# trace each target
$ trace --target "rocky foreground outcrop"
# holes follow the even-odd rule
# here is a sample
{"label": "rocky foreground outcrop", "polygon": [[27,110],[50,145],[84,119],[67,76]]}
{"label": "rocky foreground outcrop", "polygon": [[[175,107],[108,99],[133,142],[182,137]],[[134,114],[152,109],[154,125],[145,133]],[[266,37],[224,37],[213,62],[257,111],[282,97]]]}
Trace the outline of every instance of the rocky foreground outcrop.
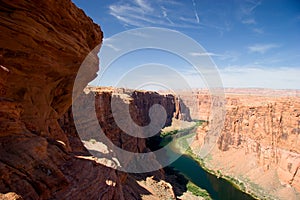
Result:
{"label": "rocky foreground outcrop", "polygon": [[[151,195],[149,191],[138,183],[136,178],[128,177],[126,173],[117,171],[110,167],[105,166],[86,151],[78,136],[73,120],[71,110],[67,111],[72,103],[72,93],[74,81],[81,64],[87,55],[91,51],[101,43],[103,35],[99,27],[69,0],[56,1],[52,0],[43,1],[37,0],[4,0],[0,2],[1,34],[0,65],[0,121],[0,198],[10,199],[140,199],[144,195]],[[142,152],[147,151],[144,140],[123,135],[113,122],[110,113],[111,92],[97,92],[95,96],[99,123],[104,127],[105,133],[116,145],[132,152]],[[129,99],[119,98],[123,101],[130,101],[136,114],[132,119],[140,125],[149,124],[148,109],[154,103],[163,104],[167,111],[167,119],[166,124],[170,124],[176,108],[174,97],[163,97],[157,94],[139,92]],[[97,47],[94,54],[90,54],[89,73],[79,79],[75,93],[75,97],[80,94],[87,83],[95,77],[98,69]],[[161,195],[152,191],[152,197],[162,197],[175,198],[170,184],[159,182],[167,193]],[[157,172],[157,176],[163,176],[162,172]],[[156,184],[151,184],[152,190]],[[175,115],[180,116],[179,110]]]}
{"label": "rocky foreground outcrop", "polygon": [[[261,196],[270,196],[282,199],[295,199],[299,198],[300,186],[300,134],[299,130],[300,120],[300,98],[299,91],[250,90],[235,89],[226,89],[226,115],[223,129],[217,142],[216,146],[206,159],[209,167],[215,170],[245,182],[248,188]],[[193,96],[197,96],[194,102],[198,107],[200,113],[192,113],[196,118],[205,120],[209,119],[211,103],[210,95],[204,91],[199,91]],[[192,143],[192,148],[196,153],[203,143],[205,136],[210,127],[204,125],[198,128],[196,140]],[[203,113],[207,113],[207,115],[203,117]]]}
{"label": "rocky foreground outcrop", "polygon": [[[52,0],[43,1],[37,0],[3,0],[0,4],[1,47],[0,52],[0,89],[1,93],[0,104],[0,192],[6,195],[0,197],[21,195],[24,199],[96,199],[100,197],[106,199],[121,198],[122,194],[117,173],[109,168],[80,157],[73,153],[70,147],[70,142],[56,120],[71,106],[73,83],[80,65],[89,52],[102,42],[102,33],[99,27],[69,0],[56,1]],[[82,90],[90,80],[95,77],[98,67],[98,60],[96,56],[90,67],[90,72],[82,82],[81,86]],[[117,184],[112,186],[112,182]]]}
{"label": "rocky foreground outcrop", "polygon": [[[159,179],[164,177],[161,170],[152,174],[157,180],[142,177],[133,177],[124,172],[120,172],[106,165],[111,157],[100,160],[92,156],[84,147],[77,133],[70,107],[73,100],[82,93],[83,87],[96,76],[99,64],[97,52],[103,36],[99,27],[69,0],[56,1],[52,0],[4,0],[0,2],[1,34],[0,69],[0,199],[140,199],[145,195],[151,198],[162,198],[175,199],[171,185]],[[112,97],[112,91],[95,91],[88,94],[95,98],[98,121],[107,136],[116,146],[132,152],[147,152],[146,140],[128,136],[117,127],[113,120],[110,104]],[[130,109],[134,111],[131,117],[138,125],[142,126],[149,123],[148,111],[152,104],[158,103],[165,107],[167,120],[163,126],[170,124],[173,116],[177,118],[188,117],[180,112],[180,103],[172,96],[162,96],[156,93],[142,92],[136,92],[130,97],[123,91],[118,91],[120,101],[126,104],[130,104]],[[73,85],[77,72],[88,53],[90,57],[87,72],[84,77],[80,77],[73,92]],[[88,116],[83,121],[88,121]],[[86,109],[91,108],[87,105]]]}

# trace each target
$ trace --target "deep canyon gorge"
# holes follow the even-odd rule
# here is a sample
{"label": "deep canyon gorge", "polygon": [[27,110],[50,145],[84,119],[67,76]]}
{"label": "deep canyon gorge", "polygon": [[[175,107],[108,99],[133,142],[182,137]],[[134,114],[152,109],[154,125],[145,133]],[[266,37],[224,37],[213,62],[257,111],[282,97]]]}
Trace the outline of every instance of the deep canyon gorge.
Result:
{"label": "deep canyon gorge", "polygon": [[[176,199],[176,187],[168,178],[163,169],[143,174],[132,174],[116,170],[117,161],[111,158],[117,155],[103,153],[103,158],[96,158],[87,150],[77,132],[72,112],[72,100],[73,86],[79,67],[89,52],[102,42],[103,34],[99,26],[97,25],[69,0],[53,1],[23,0],[2,0],[0,4],[1,11],[0,88],[0,199]],[[258,198],[291,199],[300,199],[300,91],[287,91],[231,89],[225,89],[226,115],[223,128],[214,148],[204,159],[205,167],[218,173],[238,180],[245,185],[246,191],[255,194]],[[196,156],[201,147],[210,128],[211,120],[210,116],[212,100],[208,90],[197,90],[190,95],[178,91],[178,96],[148,91],[137,91],[119,88],[100,88],[86,87],[89,82],[96,77],[99,63],[98,56],[94,53],[93,61],[90,65],[89,74],[82,78],[75,93],[78,102],[86,110],[81,119],[77,119],[87,133],[93,133],[89,120],[91,112],[96,112],[98,121],[107,137],[117,146],[127,151],[138,153],[151,152],[146,139],[134,137],[127,134],[115,123],[110,105],[113,98],[120,100],[120,109],[129,104],[131,119],[141,127],[150,124],[149,111],[152,105],[159,104],[166,109],[166,123],[162,126],[170,126],[173,119],[186,121],[201,120],[207,121],[197,128],[195,139],[191,145],[191,149]],[[95,105],[86,106],[83,96],[95,97]],[[201,199],[190,194],[185,194],[182,199],[192,198]],[[157,162],[153,156],[153,163]]]}
{"label": "deep canyon gorge", "polygon": [[[204,160],[209,169],[213,169],[242,181],[248,184],[249,189],[254,190],[262,196],[266,196],[270,195],[269,198],[292,199],[299,199],[299,179],[300,175],[298,170],[300,162],[299,152],[299,110],[300,106],[299,91],[291,90],[245,89],[225,89],[226,105],[226,115],[223,128],[217,142],[216,146]],[[186,99],[186,105],[191,108],[191,118],[196,119],[209,120],[211,106],[215,106],[207,91],[203,90],[199,90],[193,94],[184,95],[181,97]],[[198,128],[196,138],[191,145],[191,147],[196,155],[203,143],[206,135],[210,128],[209,123]]]}

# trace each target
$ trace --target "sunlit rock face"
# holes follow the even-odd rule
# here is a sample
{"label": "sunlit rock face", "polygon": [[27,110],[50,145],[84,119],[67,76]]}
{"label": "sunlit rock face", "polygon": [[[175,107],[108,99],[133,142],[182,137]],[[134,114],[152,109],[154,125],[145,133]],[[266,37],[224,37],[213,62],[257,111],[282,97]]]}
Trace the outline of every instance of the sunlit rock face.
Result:
{"label": "sunlit rock face", "polygon": [[[76,132],[76,128],[72,120],[72,114],[69,108],[72,102],[72,93],[74,81],[81,64],[89,52],[102,42],[102,33],[100,28],[69,0],[2,0],[0,4],[1,29],[0,66],[0,190],[0,198],[23,199],[138,199],[140,196],[137,184],[133,187],[134,180],[129,180],[127,174],[118,172],[92,157],[84,147]],[[295,199],[294,190],[299,191],[300,180],[299,135],[300,108],[299,97],[289,97],[271,98],[264,95],[252,96],[243,95],[237,96],[228,95],[227,100],[227,112],[224,129],[212,154],[211,166],[233,176],[241,175],[262,186],[266,191],[287,199]],[[144,125],[149,124],[148,109],[154,103],[160,103],[165,106],[167,113],[166,125],[170,123],[172,117],[189,120],[191,113],[191,118],[209,120],[210,99],[207,93],[203,96],[201,91],[194,95],[181,96],[187,102],[180,107],[175,97],[163,97],[154,93],[138,93],[127,99],[135,113],[131,116],[137,124]],[[122,133],[111,121],[109,104],[112,93],[99,91],[96,95],[96,110],[99,123],[103,125],[107,135],[116,145],[133,152],[147,152],[146,140],[131,137]],[[95,56],[86,75],[78,83],[75,96],[80,94],[84,87],[95,77],[98,70],[98,60]],[[198,130],[197,140],[192,146],[195,150],[202,142],[207,128],[203,127]],[[164,176],[160,173],[156,176]]]}
{"label": "sunlit rock face", "polygon": [[[1,198],[30,199],[136,199],[140,198],[141,189],[133,178],[128,179],[126,173],[118,172],[112,168],[101,164],[101,160],[96,159],[86,150],[76,132],[76,128],[72,120],[72,113],[68,110],[72,103],[72,91],[75,97],[82,93],[88,82],[95,78],[99,63],[97,55],[91,53],[86,75],[79,78],[75,89],[73,86],[77,73],[86,56],[94,49],[96,53],[102,41],[103,34],[99,26],[97,25],[69,0],[56,1],[52,0],[44,1],[37,0],[11,1],[5,0],[0,3],[1,14],[0,85],[0,157],[0,186]],[[117,137],[121,137],[122,144],[117,144],[127,149],[131,149],[135,152],[142,152],[147,150],[144,140],[128,138],[124,135],[120,136],[113,136],[114,131],[108,130],[107,134],[113,142]],[[139,113],[134,116],[135,120],[142,125],[148,123],[147,113],[142,110],[137,101],[135,110]],[[169,109],[167,123],[171,123],[174,107],[173,98],[165,102]],[[108,111],[108,105],[98,102],[97,110],[99,117]],[[162,100],[160,96],[150,94],[141,98],[147,101],[158,101]],[[100,121],[106,128],[111,128],[109,118]],[[96,99],[104,98],[109,101],[105,96],[97,95]],[[138,99],[140,94],[138,92],[133,99]],[[163,173],[158,173],[159,177]]]}
{"label": "sunlit rock face", "polygon": [[[285,91],[263,90],[259,90],[226,89],[226,115],[223,129],[221,132],[215,148],[211,153],[212,159],[210,162],[212,167],[234,177],[245,180],[247,179],[263,188],[266,192],[281,198],[282,199],[289,197],[291,199],[296,198],[294,190],[300,193],[300,186],[299,182],[300,176],[300,136],[299,132],[300,120],[300,98],[299,91],[295,91],[289,90]],[[207,113],[207,116],[197,115],[204,120],[209,118],[211,100],[206,91],[198,92],[196,101],[200,108],[199,112]],[[208,131],[209,127],[204,125],[198,128],[196,139],[192,145],[195,152],[200,148]]]}
{"label": "sunlit rock face", "polygon": [[[57,139],[62,136],[55,120],[66,111],[70,105],[74,79],[81,64],[89,52],[102,42],[102,33],[99,26],[93,23],[91,19],[86,16],[83,11],[79,9],[70,1],[42,1],[2,1],[1,5],[1,48],[0,52],[1,76],[1,97],[11,101],[21,103],[24,109],[20,118],[25,124],[27,128],[41,135],[45,135]],[[98,60],[95,56],[95,63],[90,65],[91,69],[91,73],[86,75],[85,79],[80,86],[82,90],[88,82],[94,78],[98,69]]]}
{"label": "sunlit rock face", "polygon": [[[56,120],[70,107],[72,100],[72,88],[77,71],[87,54],[102,41],[102,32],[98,26],[69,0],[53,1],[28,0],[16,1],[5,0],[0,3],[1,14],[0,85],[1,96],[0,101],[0,178],[0,191],[3,197],[31,199],[117,199],[123,197],[120,188],[119,179],[115,171],[76,155],[71,151],[70,142]],[[88,74],[79,86],[79,90],[84,88],[88,82],[94,78],[98,68],[98,60],[95,56],[94,62],[90,67],[91,74]],[[109,183],[117,183],[113,186]]]}

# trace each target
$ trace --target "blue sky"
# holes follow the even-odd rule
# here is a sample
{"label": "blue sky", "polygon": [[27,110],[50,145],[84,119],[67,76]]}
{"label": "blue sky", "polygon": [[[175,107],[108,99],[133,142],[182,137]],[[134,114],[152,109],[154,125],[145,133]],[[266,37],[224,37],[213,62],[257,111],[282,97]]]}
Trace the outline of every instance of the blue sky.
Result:
{"label": "blue sky", "polygon": [[[127,30],[146,27],[161,27],[176,30],[192,38],[205,48],[206,52],[213,60],[218,68],[225,87],[253,87],[287,89],[300,89],[300,1],[256,0],[240,1],[242,0],[230,1],[192,0],[122,0],[74,0],[75,4],[86,12],[102,29],[106,38]],[[177,59],[172,58],[168,61],[169,55],[156,52],[145,51],[131,54],[127,59],[123,58],[116,63],[101,81],[100,85],[113,85],[112,79],[118,79],[131,66],[149,62],[166,61],[161,64],[167,64],[185,74],[190,84],[201,87],[199,77],[189,76],[189,72],[183,70],[186,63]],[[139,59],[143,62],[132,62]],[[151,59],[146,55],[151,55]]]}

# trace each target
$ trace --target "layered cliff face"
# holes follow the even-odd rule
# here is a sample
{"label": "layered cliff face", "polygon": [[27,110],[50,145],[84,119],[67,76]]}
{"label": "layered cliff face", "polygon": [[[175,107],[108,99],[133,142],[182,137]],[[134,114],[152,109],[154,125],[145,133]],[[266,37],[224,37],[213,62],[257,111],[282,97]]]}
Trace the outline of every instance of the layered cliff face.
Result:
{"label": "layered cliff face", "polygon": [[191,119],[203,120],[208,121],[209,116],[211,111],[211,97],[210,93],[206,90],[198,90],[200,91],[189,92],[179,91],[178,93],[183,102],[183,103],[189,110]]}
{"label": "layered cliff face", "polygon": [[[102,33],[99,27],[92,22],[87,16],[70,1],[56,1],[52,0],[48,1],[29,0],[27,1],[1,1],[1,38],[0,61],[2,66],[1,71],[1,79],[8,80],[2,83],[1,97],[22,104],[24,110],[21,117],[27,128],[39,134],[62,140],[55,118],[56,119],[66,111],[70,105],[74,79],[83,60],[92,49],[99,45],[102,39]],[[88,82],[94,78],[98,69],[98,60],[95,56],[95,63],[90,65],[91,69],[91,73],[86,75],[86,79],[82,82],[81,89],[83,89]]]}
{"label": "layered cliff face", "polygon": [[[77,154],[84,155],[91,153],[97,157],[95,160],[99,163],[114,169],[121,163],[121,165],[130,165],[134,158],[129,156],[125,158],[126,163],[122,163],[123,155],[119,155],[109,143],[105,143],[105,141],[97,138],[100,133],[95,126],[99,126],[107,138],[116,146],[129,152],[138,153],[146,153],[151,151],[146,144],[146,138],[133,137],[116,122],[116,117],[112,107],[114,101],[117,101],[117,110],[123,110],[128,108],[130,116],[122,118],[127,130],[131,130],[130,125],[132,122],[139,126],[144,127],[151,123],[149,112],[152,106],[158,104],[162,106],[166,112],[166,120],[162,127],[171,125],[173,117],[178,113],[183,116],[190,116],[187,114],[182,114],[177,105],[176,107],[177,98],[170,94],[162,95],[155,92],[143,91],[136,91],[128,89],[116,88],[108,88],[104,87],[100,88],[91,87],[87,87],[84,92],[76,101],[77,106],[83,109],[79,117],[73,119],[72,107],[59,119],[59,123],[65,132],[71,142],[72,151],[77,152]],[[164,181],[164,173],[161,169],[150,173],[141,175],[143,181],[142,187],[146,188],[152,191],[159,191],[160,194],[151,193],[147,194],[147,198],[156,198],[160,196],[167,199],[174,199],[175,196],[171,185]],[[138,190],[136,186],[137,178],[133,175],[123,172],[118,172],[119,179],[122,187],[122,194],[125,199],[140,199]],[[138,161],[141,165],[137,167],[146,168],[151,164],[158,163],[154,155],[151,162]],[[95,98],[94,105],[87,104],[89,98]],[[154,113],[152,120],[164,117],[160,115],[154,115],[160,113]],[[97,115],[97,124],[92,123],[93,114]],[[81,134],[78,134],[77,130],[82,130]],[[166,185],[161,189],[161,184]],[[154,176],[155,180],[149,178]],[[73,121],[77,120],[76,125]],[[84,147],[82,141],[83,141],[86,147]],[[152,189],[149,189],[150,185]]]}
{"label": "layered cliff face", "polygon": [[[125,173],[114,170],[112,161],[110,167],[106,167],[109,158],[101,160],[93,158],[84,147],[77,133],[71,110],[66,111],[71,106],[73,84],[79,67],[89,52],[102,41],[102,31],[84,13],[68,0],[53,1],[25,0],[2,0],[0,4],[1,13],[0,88],[0,190],[0,198],[51,199],[140,199],[142,195],[147,195],[151,193],[137,183],[135,178]],[[296,199],[295,191],[300,191],[299,124],[300,97],[287,97],[277,98],[250,96],[231,96],[227,96],[227,114],[224,128],[216,147],[211,153],[209,165],[239,179],[258,184],[263,190],[283,198]],[[117,97],[123,105],[128,104],[131,111],[131,119],[142,127],[150,123],[148,113],[151,106],[156,103],[163,105],[166,109],[167,120],[165,125],[171,124],[171,117],[190,120],[189,112],[194,119],[201,119],[209,121],[211,102],[209,95],[199,92],[186,98],[187,107],[172,96],[164,96],[149,92],[136,92],[131,95],[126,91],[99,90],[89,93],[96,101],[96,112],[98,121],[108,138],[117,146],[132,152],[148,152],[145,140],[128,135],[117,126],[112,115],[111,99]],[[77,88],[76,94],[81,92],[88,82],[94,78],[98,68],[98,59],[95,55],[88,74],[82,79]],[[196,149],[200,146],[209,127],[199,128],[197,138],[192,147]],[[168,198],[175,198],[171,186],[163,182],[160,187],[165,188]],[[157,171],[156,176],[160,178],[164,175]],[[84,120],[88,120],[88,111]],[[84,107],[88,110],[94,107]],[[150,181],[152,186],[157,184]]]}
{"label": "layered cliff face", "polygon": [[[6,195],[11,196],[21,195],[24,199],[79,199],[118,198],[123,195],[119,185],[119,180],[115,171],[111,169],[75,155],[71,150],[69,141],[56,120],[71,106],[72,88],[76,73],[87,54],[102,41],[102,33],[99,27],[69,0],[56,1],[52,0],[46,1],[35,0],[11,1],[5,0],[0,3],[1,30],[0,71],[0,89],[1,93],[0,106],[0,193],[15,192]],[[95,63],[90,65],[90,74],[81,82],[82,89],[94,77],[98,69],[98,60],[95,56]]]}
{"label": "layered cliff face", "polygon": [[[299,133],[300,113],[300,100],[296,93],[290,96],[282,96],[282,95],[292,91],[285,92],[281,91],[281,97],[274,91],[261,90],[250,95],[243,91],[227,91],[226,98],[226,112],[225,123],[215,148],[210,154],[207,159],[207,164],[212,168],[228,175],[244,181],[250,183],[249,188],[264,195],[270,194],[283,199],[295,199],[299,198],[300,186],[300,175],[299,171],[300,163],[300,137]],[[195,152],[201,147],[205,136],[208,131],[209,127],[204,125],[198,128],[196,141],[191,145]],[[198,101],[206,102],[209,105],[210,100],[205,93],[201,96],[201,92],[198,95]],[[209,111],[204,112],[209,113]]]}
{"label": "layered cliff face", "polygon": [[[148,152],[149,150],[146,144],[146,138],[137,137],[127,134],[135,127],[130,127],[133,123],[139,126],[144,127],[152,123],[149,114],[151,106],[158,104],[162,106],[166,112],[166,119],[161,128],[171,125],[172,120],[176,113],[182,113],[177,106],[176,108],[176,98],[172,95],[161,95],[155,92],[143,91],[136,91],[128,89],[116,88],[103,88],[88,87],[85,91],[76,101],[78,107],[83,108],[83,111],[77,119],[77,126],[83,126],[84,132],[90,138],[97,137],[98,133],[90,120],[95,113],[97,117],[97,122],[102,131],[113,144],[127,151],[138,153]],[[81,148],[82,145],[79,139],[72,113],[72,107],[60,118],[59,123],[72,142],[71,147],[73,151],[86,151]],[[129,111],[129,116],[122,116],[122,123],[129,127],[121,127],[116,121],[117,110],[124,110],[128,107]],[[152,120],[163,118],[159,113],[153,113]],[[94,105],[87,104],[87,98],[95,98]],[[141,133],[134,133],[138,135],[143,135],[142,128],[137,130]],[[113,102],[115,102],[115,112],[113,111],[112,106]],[[158,131],[151,134],[155,135],[159,133],[160,129]]]}
{"label": "layered cliff face", "polygon": [[[172,186],[162,180],[150,180],[150,187],[141,177],[139,181],[125,173],[114,170],[112,166],[108,167],[100,160],[93,157],[84,147],[77,133],[74,123],[71,110],[67,110],[72,102],[72,93],[74,81],[81,64],[90,51],[102,42],[102,33],[99,27],[69,0],[53,1],[24,0],[8,1],[4,0],[0,2],[1,14],[0,87],[0,198],[39,199],[141,199],[143,195],[153,198],[164,197],[170,199],[174,198]],[[128,136],[118,129],[111,116],[110,103],[113,95],[111,91],[90,93],[96,101],[96,111],[99,122],[104,129],[107,136],[118,146],[133,152],[144,152],[148,151],[144,140]],[[173,114],[177,108],[177,118],[183,116],[175,105],[176,99],[172,96],[161,96],[156,93],[142,92],[135,92],[131,98],[119,91],[124,105],[129,103],[132,111],[132,119],[138,124],[142,126],[149,123],[148,111],[153,103],[162,104],[166,109],[167,120],[164,125],[170,124]],[[98,70],[98,59],[96,55],[98,48],[90,56],[88,73],[77,82],[75,97],[80,94],[87,83],[95,77]],[[153,174],[158,178],[164,176],[160,171]]]}

